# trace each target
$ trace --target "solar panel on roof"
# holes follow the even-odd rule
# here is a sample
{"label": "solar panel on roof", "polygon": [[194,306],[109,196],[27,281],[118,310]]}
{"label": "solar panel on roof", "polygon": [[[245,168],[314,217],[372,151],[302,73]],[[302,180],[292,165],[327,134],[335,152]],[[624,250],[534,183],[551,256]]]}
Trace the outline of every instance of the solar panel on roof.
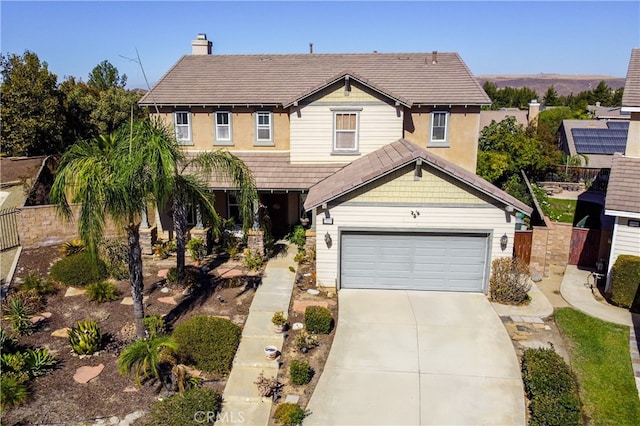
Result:
{"label": "solar panel on roof", "polygon": [[623,129],[628,130],[629,126],[629,122],[627,121],[609,121],[608,120],[607,125],[609,129]]}
{"label": "solar panel on roof", "polygon": [[571,130],[577,152],[583,154],[600,154],[611,155],[616,152],[625,152],[626,143],[628,130],[617,128],[575,128]]}

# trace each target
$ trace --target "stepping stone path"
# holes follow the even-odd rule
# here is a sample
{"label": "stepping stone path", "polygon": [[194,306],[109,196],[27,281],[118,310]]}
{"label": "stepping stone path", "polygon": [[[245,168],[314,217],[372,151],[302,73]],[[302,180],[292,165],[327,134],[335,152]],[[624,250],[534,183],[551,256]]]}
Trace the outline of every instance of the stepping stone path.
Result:
{"label": "stepping stone path", "polygon": [[56,337],[64,338],[68,338],[68,333],[71,329],[67,327],[64,328],[56,330],[51,333],[51,336]]}
{"label": "stepping stone path", "polygon": [[169,269],[160,269],[157,274],[158,277],[161,278],[166,279],[169,271]]}
{"label": "stepping stone path", "polygon": [[173,296],[168,296],[166,297],[162,297],[157,299],[158,302],[173,305],[177,305],[177,303]]}
{"label": "stepping stone path", "polygon": [[63,297],[69,297],[81,295],[86,293],[86,290],[84,289],[80,289],[72,287],[68,287],[65,293],[65,296]]}
{"label": "stepping stone path", "polygon": [[87,383],[93,379],[100,375],[104,368],[104,364],[100,364],[96,366],[87,366],[79,367],[73,377],[74,380],[79,383]]}
{"label": "stepping stone path", "polygon": [[222,268],[218,268],[215,270],[218,275],[223,278],[232,278],[242,276],[245,274],[240,270],[236,269]]}
{"label": "stepping stone path", "polygon": [[[122,300],[121,304],[126,305],[133,305],[133,298],[131,297],[126,297]],[[149,298],[149,296],[143,296],[143,303],[147,301]]]}
{"label": "stepping stone path", "polygon": [[127,386],[123,391],[123,392],[128,393],[132,393],[139,392],[139,389],[137,387],[133,386]]}
{"label": "stepping stone path", "polygon": [[319,306],[323,307],[328,308],[329,305],[335,305],[336,302],[331,300],[321,300],[317,301],[309,300],[296,300],[293,304],[293,309],[295,312],[304,313],[308,306]]}

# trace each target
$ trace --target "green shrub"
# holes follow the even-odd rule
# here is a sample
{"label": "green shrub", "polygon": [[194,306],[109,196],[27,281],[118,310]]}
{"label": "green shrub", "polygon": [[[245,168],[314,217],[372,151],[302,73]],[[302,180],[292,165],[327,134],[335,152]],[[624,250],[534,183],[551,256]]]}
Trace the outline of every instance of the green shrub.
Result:
{"label": "green shrub", "polygon": [[528,264],[517,258],[512,258],[505,257],[495,259],[492,263],[490,282],[490,296],[493,301],[505,304],[521,304],[528,299],[528,293],[531,288],[531,283]]}
{"label": "green shrub", "polygon": [[580,406],[577,394],[577,383],[569,367],[562,358],[552,349],[537,348],[539,349],[525,349],[522,359],[522,373],[525,390],[530,401],[529,407],[531,416],[529,425],[580,425]]}
{"label": "green shrub", "polygon": [[148,334],[149,339],[162,335],[166,334],[166,324],[164,318],[160,315],[151,315],[143,318],[143,324]]}
{"label": "green shrub", "polygon": [[310,382],[314,374],[314,370],[306,360],[299,360],[295,359],[291,361],[290,368],[290,378],[291,382],[295,385],[304,385]]}
{"label": "green shrub", "polygon": [[[221,408],[222,400],[220,393],[215,390],[208,388],[193,388],[174,395],[161,401],[157,401],[153,403],[150,414],[151,420],[151,425],[166,426],[180,426],[202,424],[202,423],[213,424]],[[202,418],[198,417],[201,412]]]}
{"label": "green shrub", "polygon": [[52,278],[69,286],[80,286],[99,281],[107,278],[107,270],[106,265],[102,260],[94,258],[87,252],[81,252],[64,258],[54,263],[50,270],[50,274]]}
{"label": "green shrub", "polygon": [[3,307],[4,314],[2,319],[9,322],[14,333],[21,336],[31,334],[34,328],[34,325],[31,321],[31,317],[34,313],[26,303],[20,297],[13,297],[7,301]]}
{"label": "green shrub", "polygon": [[110,282],[106,281],[100,281],[89,284],[86,288],[87,295],[90,300],[98,303],[102,303],[117,300],[119,295],[118,290],[115,285]]}
{"label": "green shrub", "polygon": [[0,379],[0,411],[4,412],[5,410],[19,405],[26,401],[29,396],[28,388],[26,383],[15,376],[8,374],[3,374]]}
{"label": "green shrub", "polygon": [[189,253],[190,257],[195,261],[201,260],[205,257],[206,253],[206,249],[203,238],[192,238],[186,243],[186,248]]}
{"label": "green shrub", "polygon": [[294,344],[298,351],[302,352],[306,352],[307,350],[318,346],[318,342],[316,337],[310,334],[305,330],[300,330],[296,335],[294,339]]}
{"label": "green shrub", "polygon": [[107,272],[110,277],[117,280],[124,280],[129,278],[128,260],[129,252],[129,248],[126,242],[120,239],[109,239],[103,241],[100,246],[100,257],[106,261],[107,267]]}
{"label": "green shrub", "polygon": [[243,263],[244,267],[250,270],[257,270],[261,268],[264,262],[264,258],[257,250],[255,251],[247,250],[245,253]]}
{"label": "green shrub", "polygon": [[24,279],[23,277],[20,287],[22,289],[35,291],[37,294],[42,295],[54,294],[57,290],[55,283],[51,282],[40,275],[34,272],[30,272]]}
{"label": "green shrub", "polygon": [[102,330],[94,320],[85,320],[83,321],[78,321],[76,325],[69,331],[68,335],[70,343],[74,352],[79,355],[86,354],[92,354],[98,351],[102,348],[103,340]]}
{"label": "green shrub", "polygon": [[[188,265],[185,269],[185,276],[183,286],[188,287],[197,284],[199,280],[200,273],[199,269]],[[166,283],[170,286],[175,286],[178,282],[178,276],[176,267],[171,267],[168,271],[166,278]]]}
{"label": "green shrub", "polygon": [[298,404],[290,403],[283,403],[277,407],[274,416],[276,422],[285,426],[294,426],[301,425],[305,417],[307,417],[309,413],[302,409]]}
{"label": "green shrub", "polygon": [[294,257],[294,262],[299,263],[304,260],[305,260],[306,256],[306,253],[304,249],[300,250],[299,250]]}
{"label": "green shrub", "polygon": [[305,327],[308,332],[316,334],[328,334],[331,332],[333,325],[333,319],[331,313],[327,308],[319,306],[308,306],[305,311],[304,320]]}
{"label": "green shrub", "polygon": [[215,317],[203,316],[196,316],[179,325],[172,334],[179,346],[178,357],[186,364],[194,363],[197,369],[222,375],[229,373],[235,353],[240,342],[241,328],[229,320]]}
{"label": "green shrub", "polygon": [[616,304],[622,307],[628,308],[632,306],[640,283],[640,257],[631,255],[619,255],[611,270],[611,300]]}
{"label": "green shrub", "polygon": [[60,253],[67,257],[84,251],[85,247],[83,241],[79,239],[75,239],[66,242],[61,245],[60,249]]}
{"label": "green shrub", "polygon": [[306,230],[300,225],[296,225],[294,228],[292,233],[288,234],[285,238],[289,241],[294,244],[298,247],[298,251],[303,251],[306,241]]}
{"label": "green shrub", "polygon": [[17,349],[18,345],[18,341],[12,336],[6,333],[5,329],[0,326],[0,354],[9,353],[13,352]]}

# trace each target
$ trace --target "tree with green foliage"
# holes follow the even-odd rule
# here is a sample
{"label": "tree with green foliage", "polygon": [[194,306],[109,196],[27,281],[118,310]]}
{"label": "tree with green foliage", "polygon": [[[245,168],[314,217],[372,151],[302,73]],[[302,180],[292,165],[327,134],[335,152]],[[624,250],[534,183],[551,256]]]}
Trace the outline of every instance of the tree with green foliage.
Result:
{"label": "tree with green foliage", "polygon": [[47,63],[41,61],[35,53],[27,51],[21,56],[13,54],[0,56],[0,66],[2,102],[0,106],[0,120],[2,124],[0,131],[2,142],[2,154],[12,156],[29,156],[58,153],[62,152],[66,147],[63,141],[65,119],[60,95],[57,89],[57,76],[49,71]]}
{"label": "tree with green foliage", "polygon": [[553,85],[551,85],[547,90],[544,95],[543,98],[543,105],[546,106],[557,106],[561,104],[561,100],[558,95]]}
{"label": "tree with green foliage", "polygon": [[103,236],[106,218],[109,217],[127,233],[129,275],[137,337],[145,338],[144,324],[142,257],[140,242],[140,214],[152,199],[164,206],[175,187],[174,180],[179,153],[179,148],[156,121],[146,119],[122,128],[112,135],[102,136],[75,144],[62,156],[51,192],[51,200],[68,220],[73,216],[69,203],[79,203],[78,232],[88,251],[97,256],[98,245]]}
{"label": "tree with green foliage", "polygon": [[142,119],[146,114],[138,105],[141,95],[128,91],[120,87],[112,87],[99,91],[95,107],[91,112],[91,120],[92,124],[97,130],[99,134],[110,134],[131,119]]}
{"label": "tree with green foliage", "polygon": [[537,126],[532,134],[546,146],[558,147],[558,132],[563,120],[572,119],[587,119],[588,117],[586,110],[579,111],[577,110],[573,110],[567,107],[562,106],[544,110],[539,113]]}
{"label": "tree with green foliage", "polygon": [[129,377],[133,372],[136,379],[136,383],[140,386],[143,378],[154,378],[159,380],[164,383],[163,376],[163,371],[170,370],[163,367],[163,355],[175,353],[178,349],[178,345],[173,338],[166,336],[157,336],[150,338],[137,340],[132,343],[121,352],[118,361],[118,369],[121,375]]}
{"label": "tree with green foliage", "polygon": [[94,68],[89,75],[88,84],[91,87],[101,91],[105,91],[112,88],[125,88],[127,77],[125,73],[121,77],[117,68],[108,61],[104,60]]}
{"label": "tree with green foliage", "polygon": [[498,186],[504,185],[511,175],[520,173],[523,169],[528,176],[535,179],[542,176],[559,161],[561,153],[553,144],[549,144],[529,135],[522,125],[517,124],[514,117],[509,117],[499,122],[493,122],[482,130],[479,140],[477,174]]}
{"label": "tree with green foliage", "polygon": [[91,139],[96,137],[100,134],[97,129],[91,116],[97,105],[98,91],[90,87],[85,83],[78,81],[73,77],[68,77],[65,81],[60,84],[59,89],[62,95],[65,118],[65,133],[64,138],[67,145],[71,145],[77,141],[84,139]]}

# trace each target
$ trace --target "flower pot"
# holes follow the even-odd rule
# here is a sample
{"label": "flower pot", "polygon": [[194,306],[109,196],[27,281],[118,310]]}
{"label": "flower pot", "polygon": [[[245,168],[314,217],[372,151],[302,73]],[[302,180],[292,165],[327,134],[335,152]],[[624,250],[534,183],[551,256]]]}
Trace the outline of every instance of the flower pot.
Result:
{"label": "flower pot", "polygon": [[281,324],[283,325],[274,325],[274,331],[277,333],[283,333],[285,328],[285,324]]}
{"label": "flower pot", "polygon": [[270,346],[265,346],[264,350],[266,358],[272,360],[273,360],[277,357],[278,353],[278,349],[276,346],[268,345]]}

